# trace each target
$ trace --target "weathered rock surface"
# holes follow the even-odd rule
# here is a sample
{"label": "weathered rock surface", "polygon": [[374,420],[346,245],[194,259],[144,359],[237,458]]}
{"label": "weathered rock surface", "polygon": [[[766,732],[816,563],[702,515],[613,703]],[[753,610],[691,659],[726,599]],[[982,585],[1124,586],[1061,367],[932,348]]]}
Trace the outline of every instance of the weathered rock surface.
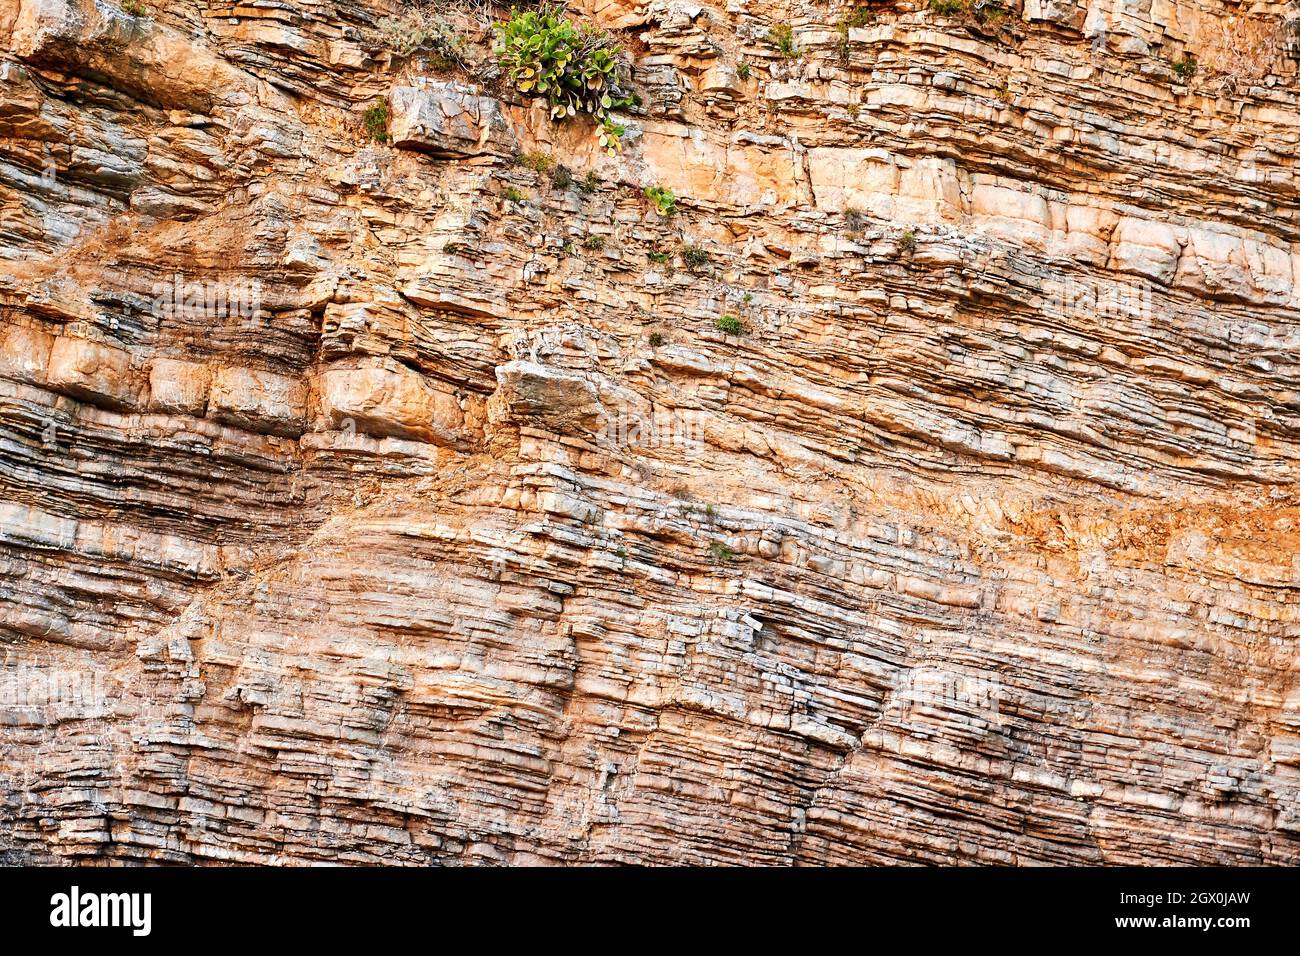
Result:
{"label": "weathered rock surface", "polygon": [[[1170,71],[1232,12],[1288,18],[1289,6],[1196,0],[1118,5],[1029,0],[995,21],[935,15],[919,2],[873,4],[870,23],[839,27],[849,8],[599,0],[574,7],[630,35],[643,105],[628,117],[624,153],[606,157],[579,119],[552,126],[541,108],[468,71],[441,75],[378,52],[367,31],[393,9],[381,2],[165,3],[134,17],[105,0],[0,0],[0,860],[480,863],[1300,863],[1300,214],[1296,59],[1282,47],[1263,73],[1232,89]],[[572,172],[572,183],[510,160],[513,150],[548,153]],[[392,145],[366,141],[361,114],[386,102]],[[641,193],[655,183],[678,193],[678,215],[663,219]],[[761,38],[789,22],[799,56],[783,57]],[[736,315],[745,334],[719,332],[720,316]]]}

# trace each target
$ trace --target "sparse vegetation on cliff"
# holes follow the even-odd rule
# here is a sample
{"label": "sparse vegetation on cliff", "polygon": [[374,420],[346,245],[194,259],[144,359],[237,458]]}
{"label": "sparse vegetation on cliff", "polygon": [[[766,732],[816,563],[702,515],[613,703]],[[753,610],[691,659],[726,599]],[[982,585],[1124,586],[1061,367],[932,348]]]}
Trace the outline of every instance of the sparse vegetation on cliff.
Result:
{"label": "sparse vegetation on cliff", "polygon": [[1182,58],[1176,61],[1172,65],[1172,70],[1175,76],[1180,80],[1185,82],[1193,77],[1197,71],[1197,62],[1195,56],[1186,53]]}
{"label": "sparse vegetation on cliff", "polygon": [[386,103],[381,100],[372,104],[363,115],[363,122],[367,135],[376,142],[387,143],[389,139],[388,128],[389,113]]}
{"label": "sparse vegetation on cliff", "polygon": [[725,543],[720,541],[712,541],[709,546],[709,554],[712,561],[718,564],[723,564],[732,562],[737,559],[737,554],[735,550]]}
{"label": "sparse vegetation on cliff", "polygon": [[710,256],[707,250],[697,245],[684,243],[681,250],[681,256],[685,265],[692,271],[698,271],[704,268],[710,261]]}
{"label": "sparse vegetation on cliff", "polygon": [[1170,69],[1177,81],[1229,92],[1234,92],[1264,83],[1270,75],[1285,75],[1288,53],[1300,47],[1300,15],[1287,19],[1274,12],[1254,12],[1203,20],[1200,26],[1195,53],[1187,52],[1170,63]]}
{"label": "sparse vegetation on cliff", "polygon": [[975,17],[981,24],[988,25],[997,24],[1007,16],[1008,10],[997,0],[977,0],[972,10]]}
{"label": "sparse vegetation on cliff", "polygon": [[566,166],[562,164],[556,164],[549,174],[549,178],[552,186],[557,189],[567,189],[574,182],[571,170]]}
{"label": "sparse vegetation on cliff", "polygon": [[369,36],[372,42],[403,58],[422,52],[428,54],[429,66],[435,69],[449,70],[464,65],[467,46],[467,40],[446,19],[445,6],[419,0],[410,4],[399,15],[380,19]]}
{"label": "sparse vegetation on cliff", "polygon": [[796,45],[791,26],[787,24],[774,24],[764,37],[765,42],[772,47],[784,58],[793,59],[800,57],[803,53]]}
{"label": "sparse vegetation on cliff", "polygon": [[557,162],[550,154],[539,151],[526,152],[514,155],[515,164],[531,170],[539,175],[548,179],[552,187],[559,189],[566,189],[574,183],[572,172],[566,165]]}
{"label": "sparse vegetation on cliff", "polygon": [[940,16],[956,16],[966,11],[966,5],[965,0],[930,0],[929,5],[930,12]]}
{"label": "sparse vegetation on cliff", "polygon": [[874,22],[875,15],[868,7],[855,7],[835,25],[840,38],[837,44],[837,53],[841,63],[847,64],[850,57],[849,31],[854,28],[862,28]]}
{"label": "sparse vegetation on cliff", "polygon": [[548,154],[538,151],[517,154],[514,158],[516,164],[532,170],[540,174],[548,174],[555,165],[554,159]]}

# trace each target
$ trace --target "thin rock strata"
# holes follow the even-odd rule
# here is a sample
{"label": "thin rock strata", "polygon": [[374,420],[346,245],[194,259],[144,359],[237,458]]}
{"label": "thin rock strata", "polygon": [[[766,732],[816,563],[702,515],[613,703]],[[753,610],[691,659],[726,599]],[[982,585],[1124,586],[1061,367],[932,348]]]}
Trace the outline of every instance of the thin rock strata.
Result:
{"label": "thin rock strata", "polygon": [[[914,0],[864,5],[575,1],[569,15],[619,31],[640,100],[612,157],[581,116],[559,123],[497,76],[474,9],[457,12],[464,59],[396,55],[374,38],[380,19],[403,12],[385,1],[115,4],[106,0],[0,0],[0,860],[7,862],[1007,864],[1300,864],[1300,363],[1300,126],[1292,6],[1207,0],[1017,3],[944,14]],[[1279,25],[1264,68],[1242,78],[1212,72],[1214,36],[1231,15]],[[649,185],[673,191],[675,215],[645,198]],[[365,133],[378,103],[386,143]]]}

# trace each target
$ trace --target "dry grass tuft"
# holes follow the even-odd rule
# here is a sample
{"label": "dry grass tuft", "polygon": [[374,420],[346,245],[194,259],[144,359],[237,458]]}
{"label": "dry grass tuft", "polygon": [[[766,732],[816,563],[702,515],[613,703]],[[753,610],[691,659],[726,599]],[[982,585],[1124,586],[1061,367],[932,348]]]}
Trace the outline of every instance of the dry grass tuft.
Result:
{"label": "dry grass tuft", "polygon": [[1281,72],[1280,67],[1287,52],[1291,29],[1280,16],[1268,14],[1243,14],[1201,23],[1196,51],[1197,70],[1209,85],[1232,92],[1260,84],[1270,74]]}

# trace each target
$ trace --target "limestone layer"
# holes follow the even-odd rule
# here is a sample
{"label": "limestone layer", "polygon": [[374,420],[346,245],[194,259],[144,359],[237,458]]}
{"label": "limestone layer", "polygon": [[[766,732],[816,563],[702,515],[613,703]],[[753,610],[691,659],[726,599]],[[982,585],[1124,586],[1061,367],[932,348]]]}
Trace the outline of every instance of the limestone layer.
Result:
{"label": "limestone layer", "polygon": [[[859,8],[780,0],[712,6],[669,0],[575,2],[569,15],[619,31],[638,95],[618,155],[606,155],[582,116],[559,122],[495,74],[484,9],[448,8],[464,56],[397,55],[377,38],[380,19],[404,12],[379,0],[115,3],[105,0],[0,0],[0,862],[1008,864],[1300,864],[1300,361],[1300,123],[1291,6],[1200,0],[1031,0],[979,10],[887,0]],[[1281,38],[1244,79],[1211,55],[1245,23],[1277,26]],[[369,137],[363,113],[383,103],[388,142]],[[676,215],[661,216],[644,187],[672,189]]]}

